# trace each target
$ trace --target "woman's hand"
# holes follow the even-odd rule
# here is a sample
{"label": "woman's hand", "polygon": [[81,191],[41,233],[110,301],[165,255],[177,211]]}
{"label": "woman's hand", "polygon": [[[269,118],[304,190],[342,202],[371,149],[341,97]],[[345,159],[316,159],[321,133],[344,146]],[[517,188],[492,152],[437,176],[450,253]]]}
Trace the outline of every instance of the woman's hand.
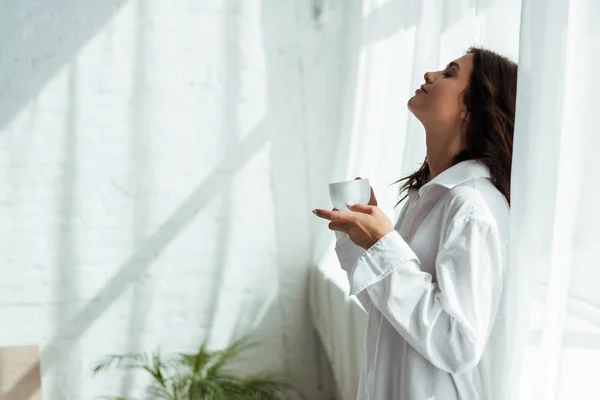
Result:
{"label": "woman's hand", "polygon": [[392,223],[382,211],[377,206],[356,204],[347,206],[352,211],[332,211],[321,209],[314,209],[316,215],[322,218],[330,220],[329,229],[343,232],[347,234],[353,243],[367,250],[380,239],[385,235],[393,230]]}

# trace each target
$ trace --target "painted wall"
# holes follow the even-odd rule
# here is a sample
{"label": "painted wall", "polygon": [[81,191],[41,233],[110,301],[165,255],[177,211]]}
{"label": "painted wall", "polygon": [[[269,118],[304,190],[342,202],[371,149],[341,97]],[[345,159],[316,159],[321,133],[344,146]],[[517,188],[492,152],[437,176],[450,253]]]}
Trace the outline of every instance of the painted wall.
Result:
{"label": "painted wall", "polygon": [[79,400],[106,394],[142,397],[147,378],[138,374],[107,374],[92,378],[91,368],[106,354],[161,349],[164,353],[193,350],[207,337],[211,347],[219,348],[247,332],[265,344],[246,356],[246,370],[273,369],[290,373],[309,399],[331,398],[330,374],[309,321],[306,294],[307,272],[324,245],[315,246],[314,232],[323,232],[309,210],[327,204],[327,193],[309,192],[316,181],[328,182],[336,161],[327,156],[341,126],[340,109],[346,78],[348,19],[357,10],[343,1],[217,0],[55,0],[49,1],[21,0],[0,4],[0,339],[0,346],[40,344],[44,399]]}

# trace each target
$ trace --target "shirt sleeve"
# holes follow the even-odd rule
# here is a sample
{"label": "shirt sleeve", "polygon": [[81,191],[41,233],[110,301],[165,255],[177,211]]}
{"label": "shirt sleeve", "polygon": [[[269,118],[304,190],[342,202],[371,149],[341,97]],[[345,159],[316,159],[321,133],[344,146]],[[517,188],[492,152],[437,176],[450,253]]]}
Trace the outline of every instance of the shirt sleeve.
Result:
{"label": "shirt sleeve", "polygon": [[367,293],[373,307],[378,309],[411,346],[438,368],[450,373],[460,373],[475,367],[479,362],[494,322],[502,291],[504,253],[498,231],[492,222],[468,218],[450,224],[438,252],[435,263],[437,283],[432,282],[432,275],[421,270],[419,258],[395,230],[388,233],[361,255],[349,274],[351,294]]}
{"label": "shirt sleeve", "polygon": [[[345,270],[348,276],[350,272],[358,260],[366,251],[365,249],[352,242],[347,234],[339,231],[334,231],[337,239],[335,246],[335,250],[339,260],[341,268]],[[368,294],[365,292],[355,294],[365,311],[369,312],[370,302]]]}

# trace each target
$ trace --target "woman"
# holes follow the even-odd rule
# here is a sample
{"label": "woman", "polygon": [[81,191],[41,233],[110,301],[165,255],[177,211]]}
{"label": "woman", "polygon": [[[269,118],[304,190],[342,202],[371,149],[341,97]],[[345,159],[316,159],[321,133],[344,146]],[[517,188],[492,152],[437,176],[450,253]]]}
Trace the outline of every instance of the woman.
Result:
{"label": "woman", "polygon": [[492,400],[501,397],[506,373],[506,328],[503,283],[508,261],[510,182],[517,74],[517,65],[506,58],[485,49],[470,48],[465,55],[451,62],[444,70],[425,73],[425,82],[408,102],[408,108],[425,127],[427,152],[425,161],[419,170],[406,178],[400,193],[406,190],[408,199],[394,227],[377,205],[374,195],[368,205],[349,205],[350,212],[314,210],[315,215],[330,220],[329,226],[337,236],[336,250],[341,266],[347,271],[351,295],[356,295],[369,314],[357,399],[399,400]]}

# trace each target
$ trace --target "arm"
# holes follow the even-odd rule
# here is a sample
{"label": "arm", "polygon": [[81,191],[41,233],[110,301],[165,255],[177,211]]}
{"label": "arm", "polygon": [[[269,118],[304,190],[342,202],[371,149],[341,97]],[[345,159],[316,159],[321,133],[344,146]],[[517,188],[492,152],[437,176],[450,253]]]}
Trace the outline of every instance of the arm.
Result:
{"label": "arm", "polygon": [[504,254],[498,232],[493,222],[467,218],[451,223],[440,246],[436,261],[437,284],[432,282],[431,274],[421,271],[418,257],[396,231],[389,232],[363,254],[350,273],[351,294],[368,293],[372,307],[377,308],[400,334],[424,357],[437,367],[452,374],[469,370],[478,364],[494,321],[502,290]]}
{"label": "arm", "polygon": [[[337,240],[335,245],[335,249],[341,266],[346,272],[349,280],[350,280],[350,273],[360,257],[366,252],[366,250],[352,242],[346,233],[338,231],[334,231]],[[361,304],[367,313],[369,312],[371,302],[369,296],[366,292],[360,292],[355,294]],[[398,225],[403,219],[409,204],[411,203],[409,199],[398,216],[396,225]],[[368,205],[378,205],[372,187],[371,189],[371,199]],[[338,211],[335,207],[333,210]]]}
{"label": "arm", "polygon": [[[335,246],[336,253],[341,266],[346,272],[349,279],[350,277],[349,273],[352,269],[362,254],[366,253],[366,250],[352,242],[347,234],[338,231],[334,231],[337,239]],[[369,312],[370,302],[368,294],[365,291],[357,294],[356,296],[366,312]]]}

